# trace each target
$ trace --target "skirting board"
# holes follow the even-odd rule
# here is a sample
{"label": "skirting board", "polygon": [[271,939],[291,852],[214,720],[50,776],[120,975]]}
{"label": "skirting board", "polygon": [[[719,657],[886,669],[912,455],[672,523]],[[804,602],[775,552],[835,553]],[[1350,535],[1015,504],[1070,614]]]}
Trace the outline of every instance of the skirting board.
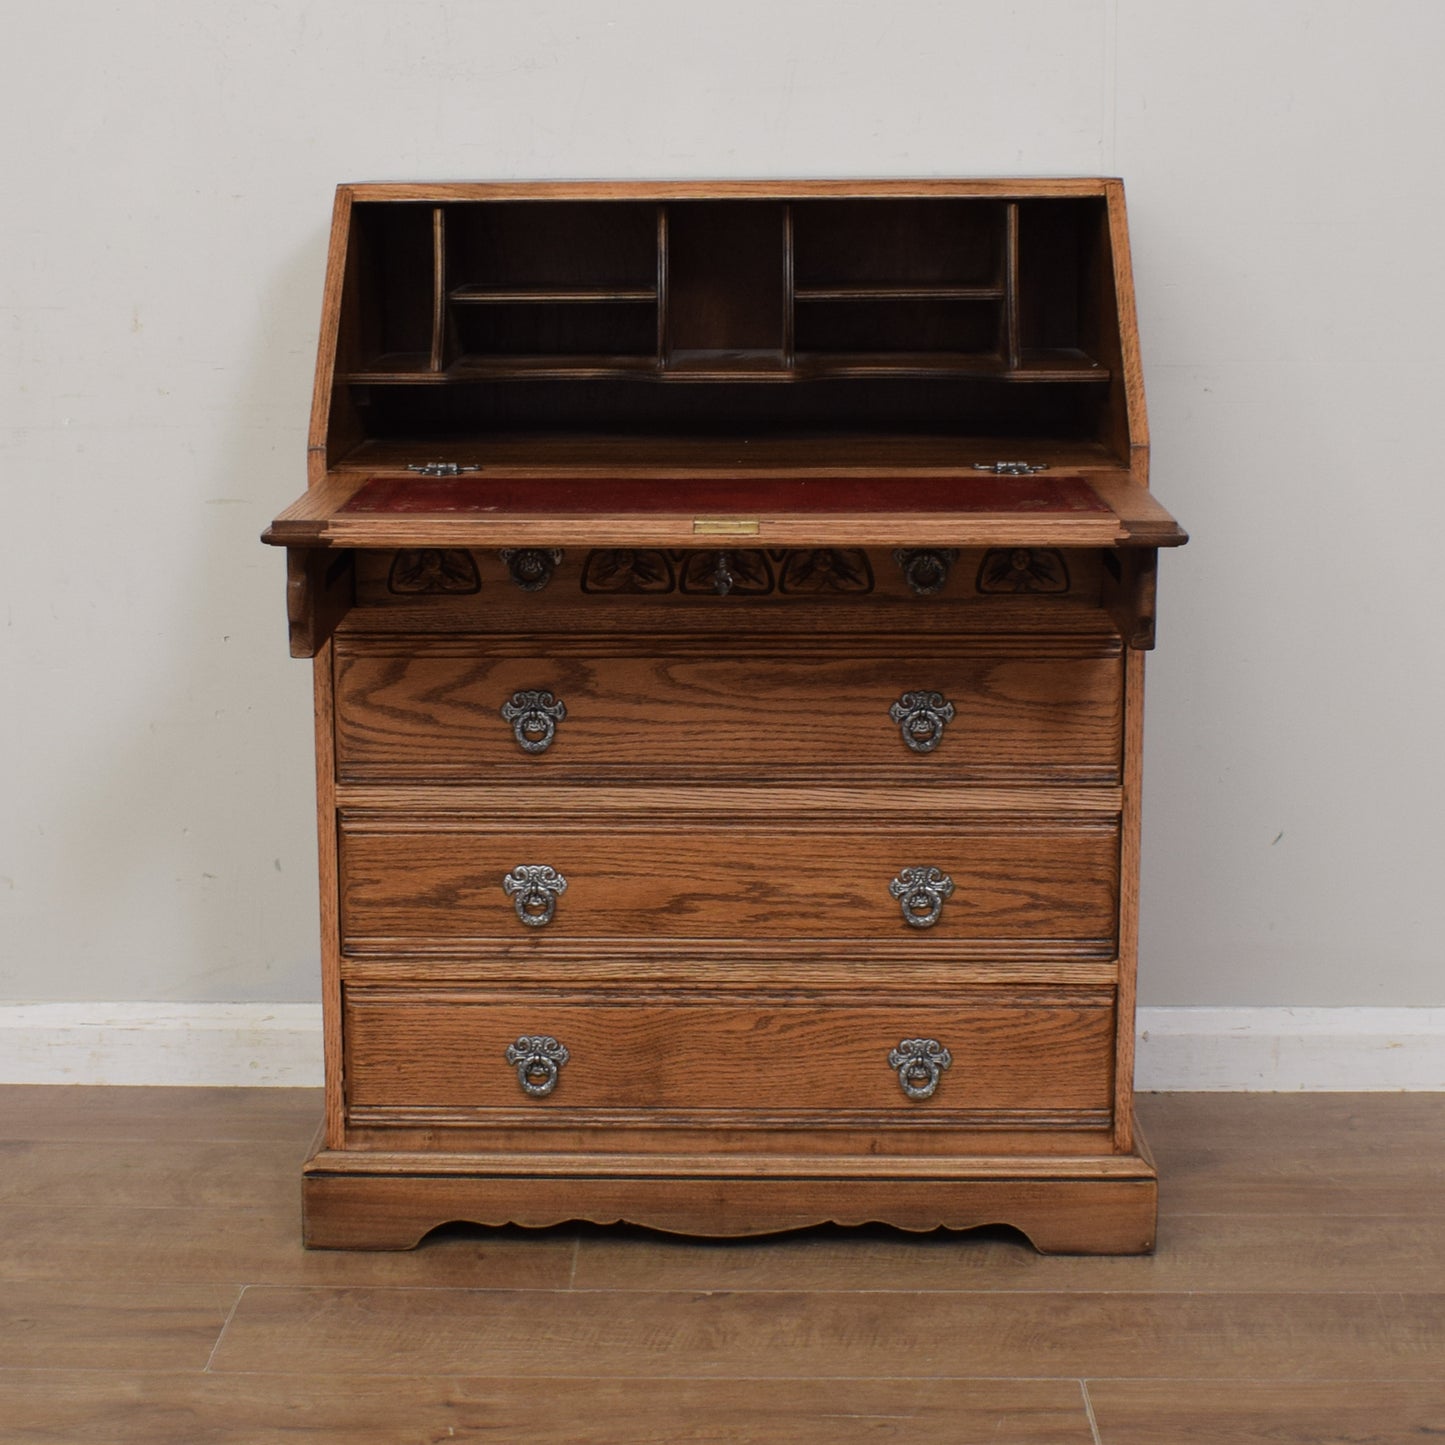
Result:
{"label": "skirting board", "polygon": [[[321,1082],[321,1019],[319,1006],[306,1004],[0,1003],[0,1083],[195,1086],[318,1086]],[[1445,1091],[1445,1008],[1255,1008],[1165,1007],[1138,1010],[1137,1087],[1142,1091]]]}

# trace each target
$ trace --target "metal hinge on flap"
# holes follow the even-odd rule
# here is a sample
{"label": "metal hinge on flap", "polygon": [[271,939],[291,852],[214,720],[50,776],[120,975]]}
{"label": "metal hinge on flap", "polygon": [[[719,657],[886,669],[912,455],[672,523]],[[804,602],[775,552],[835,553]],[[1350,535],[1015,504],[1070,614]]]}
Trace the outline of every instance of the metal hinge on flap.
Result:
{"label": "metal hinge on flap", "polygon": [[1047,464],[1035,464],[1014,460],[1000,460],[989,463],[975,463],[974,469],[998,475],[1028,475],[1047,470]]}
{"label": "metal hinge on flap", "polygon": [[480,467],[476,465],[463,465],[447,462],[432,462],[424,464],[408,464],[405,470],[420,475],[430,477],[453,477],[468,473],[479,471]]}

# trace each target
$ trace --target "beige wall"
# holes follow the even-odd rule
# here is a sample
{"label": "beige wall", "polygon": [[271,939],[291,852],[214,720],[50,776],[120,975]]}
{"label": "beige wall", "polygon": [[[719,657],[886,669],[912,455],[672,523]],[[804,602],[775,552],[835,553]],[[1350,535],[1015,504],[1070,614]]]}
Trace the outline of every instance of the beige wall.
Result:
{"label": "beige wall", "polygon": [[423,177],[1123,174],[1129,190],[1158,491],[1196,536],[1164,562],[1160,650],[1151,665],[1143,983],[1145,1003],[1442,1004],[1441,569],[1445,192],[1441,180],[1445,8],[1434,2],[1179,3],[1169,0],[728,0],[317,0],[111,4],[12,0],[1,58],[0,477],[4,478],[0,866],[0,998],[302,1001],[315,995],[307,666],[286,658],[281,562],[255,535],[299,488],[330,190],[338,180]]}

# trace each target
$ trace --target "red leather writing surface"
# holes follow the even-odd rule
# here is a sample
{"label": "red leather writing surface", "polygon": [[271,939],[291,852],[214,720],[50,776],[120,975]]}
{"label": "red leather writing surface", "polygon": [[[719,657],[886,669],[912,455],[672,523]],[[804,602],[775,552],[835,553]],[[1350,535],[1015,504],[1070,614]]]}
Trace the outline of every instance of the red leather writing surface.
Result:
{"label": "red leather writing surface", "polygon": [[496,514],[659,513],[725,516],[810,513],[935,513],[1107,514],[1109,509],[1079,477],[820,477],[773,479],[731,476],[714,478],[627,478],[470,476],[444,479],[378,476],[367,481],[340,510],[345,513],[492,513]]}

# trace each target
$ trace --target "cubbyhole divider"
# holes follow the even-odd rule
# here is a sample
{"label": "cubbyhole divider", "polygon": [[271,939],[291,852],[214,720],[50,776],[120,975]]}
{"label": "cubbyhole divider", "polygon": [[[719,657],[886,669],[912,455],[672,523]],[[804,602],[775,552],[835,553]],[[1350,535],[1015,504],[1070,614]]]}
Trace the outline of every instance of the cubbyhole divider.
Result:
{"label": "cubbyhole divider", "polygon": [[1004,231],[1002,251],[1003,274],[1004,330],[1004,362],[1010,371],[1018,371],[1021,363],[1019,288],[1019,209],[1016,201],[1006,203],[1004,214]]}
{"label": "cubbyhole divider", "polygon": [[795,335],[796,297],[793,222],[793,206],[789,203],[783,207],[783,280],[784,290],[782,350],[784,368],[790,372],[796,367]]}
{"label": "cubbyhole divider", "polygon": [[668,208],[664,203],[657,206],[656,224],[657,228],[657,315],[656,319],[657,351],[656,364],[659,374],[666,368],[669,351],[669,249]]}
{"label": "cubbyhole divider", "polygon": [[430,366],[431,373],[440,373],[444,370],[446,354],[447,304],[445,210],[437,205],[432,213],[433,249],[433,307]]}

